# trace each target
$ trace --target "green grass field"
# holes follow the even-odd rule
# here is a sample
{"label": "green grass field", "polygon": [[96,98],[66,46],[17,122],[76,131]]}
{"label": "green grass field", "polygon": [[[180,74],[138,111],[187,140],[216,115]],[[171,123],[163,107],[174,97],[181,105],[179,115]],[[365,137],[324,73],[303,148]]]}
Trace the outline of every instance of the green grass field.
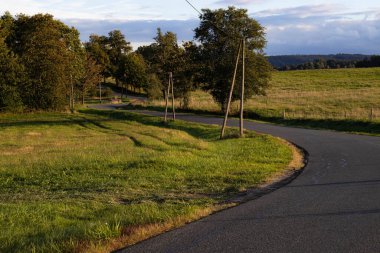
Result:
{"label": "green grass field", "polygon": [[[247,132],[247,138],[218,140],[219,127],[187,123],[179,121],[163,124],[161,119],[118,111],[113,112],[90,110],[75,114],[42,113],[20,115],[6,114],[0,115],[0,252],[56,252],[91,251],[100,252],[112,250],[126,243],[136,229],[167,223],[167,228],[198,217],[216,209],[218,204],[245,189],[256,186],[284,170],[292,159],[292,150],[280,140],[264,135]],[[115,245],[115,238],[125,238]],[[233,135],[235,130],[229,128],[229,134]]]}
{"label": "green grass field", "polygon": [[268,92],[268,97],[256,97],[248,102],[247,108],[265,116],[280,116],[285,108],[289,118],[333,119],[344,119],[367,120],[369,119],[371,109],[373,109],[373,118],[380,118],[380,68],[374,68],[370,69],[349,69],[327,70],[294,71],[282,72],[276,72],[273,74],[272,87]]}
{"label": "green grass field", "polygon": [[[380,68],[369,68],[367,69],[350,69],[316,70],[273,72],[271,87],[267,92],[267,96],[255,96],[247,101],[245,107],[247,115],[251,118],[267,120],[286,124],[316,127],[380,135]],[[194,91],[190,105],[191,110],[202,112],[220,112],[219,106],[215,103],[210,95],[201,91]],[[153,101],[147,106],[156,106],[160,107],[164,105],[163,101]],[[239,105],[236,101],[232,106],[232,112],[237,114]]]}

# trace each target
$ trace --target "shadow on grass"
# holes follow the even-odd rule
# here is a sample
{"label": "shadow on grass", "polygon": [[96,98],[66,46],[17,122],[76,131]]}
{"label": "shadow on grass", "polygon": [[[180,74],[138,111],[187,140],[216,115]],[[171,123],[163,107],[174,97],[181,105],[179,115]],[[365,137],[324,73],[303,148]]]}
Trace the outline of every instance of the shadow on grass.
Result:
{"label": "shadow on grass", "polygon": [[[380,135],[380,122],[368,121],[353,120],[349,119],[344,120],[324,119],[284,119],[281,117],[274,117],[262,115],[258,114],[254,112],[249,111],[244,113],[247,119],[261,120],[262,121],[288,126],[292,126],[315,129],[322,129],[339,131],[346,132],[350,132],[374,135]],[[212,115],[222,117],[224,113],[204,110],[182,109],[179,108],[175,110],[178,112],[193,113],[201,115]],[[130,104],[125,107],[125,109],[130,110],[143,110],[164,111],[164,108],[159,106],[154,106],[132,105]],[[238,114],[231,114],[230,117],[238,117]]]}
{"label": "shadow on grass", "polygon": [[[178,130],[183,131],[196,138],[200,138],[206,140],[216,140],[219,136],[219,132],[216,127],[179,121],[168,121],[166,124],[161,118],[150,116],[131,113],[126,111],[114,110],[81,109],[78,111],[83,114],[79,115],[71,116],[67,114],[62,114],[62,119],[53,119],[51,120],[47,119],[35,118],[15,120],[5,121],[0,121],[0,129],[10,127],[42,127],[66,126],[70,127],[76,125],[87,128],[88,123],[99,128],[111,130],[101,123],[110,122],[117,120],[123,121],[124,120],[137,122],[145,125]],[[89,118],[82,115],[101,116],[103,118]]]}
{"label": "shadow on grass", "polygon": [[81,120],[77,119],[79,120],[56,120],[52,121],[48,120],[28,120],[22,121],[6,122],[4,123],[0,122],[0,128],[11,127],[18,127],[33,126],[37,127],[38,126],[64,126],[77,125],[81,125],[89,121],[85,120]]}
{"label": "shadow on grass", "polygon": [[[149,110],[163,112],[165,111],[165,108],[161,106],[142,105],[138,105],[128,104],[124,106],[123,109],[130,110]],[[195,109],[191,109],[175,108],[176,112],[183,113],[191,113],[203,115],[213,115],[222,116],[225,115],[221,112],[215,111],[201,110]],[[170,113],[172,112],[171,107],[169,107],[168,112]]]}
{"label": "shadow on grass", "polygon": [[[99,128],[110,130],[113,130],[101,124],[102,122],[113,121],[112,119],[108,119],[96,120],[86,118],[79,115],[72,116],[68,114],[63,113],[58,116],[60,116],[59,120],[55,119],[42,119],[34,118],[18,120],[0,120],[0,128],[15,127],[38,127],[43,126],[47,127],[62,126],[68,126],[70,127],[74,125],[78,125],[87,128],[86,124],[90,124],[94,125]],[[41,117],[42,114],[38,116]]]}
{"label": "shadow on grass", "polygon": [[211,126],[207,125],[193,124],[187,122],[177,121],[175,122],[171,121],[165,122],[160,118],[132,113],[123,111],[100,110],[92,109],[85,109],[79,111],[84,114],[95,115],[117,120],[123,120],[134,121],[145,125],[178,130],[183,131],[194,137],[203,139],[208,140],[216,140],[219,136],[219,132],[216,127]]}

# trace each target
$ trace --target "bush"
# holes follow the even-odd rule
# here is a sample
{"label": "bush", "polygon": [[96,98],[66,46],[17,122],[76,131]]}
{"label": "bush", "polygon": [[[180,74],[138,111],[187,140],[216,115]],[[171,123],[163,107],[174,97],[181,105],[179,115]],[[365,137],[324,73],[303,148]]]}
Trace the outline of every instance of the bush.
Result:
{"label": "bush", "polygon": [[162,92],[162,87],[163,87],[161,82],[155,74],[153,74],[148,77],[148,84],[146,90],[148,99],[159,99],[164,97],[163,90]]}

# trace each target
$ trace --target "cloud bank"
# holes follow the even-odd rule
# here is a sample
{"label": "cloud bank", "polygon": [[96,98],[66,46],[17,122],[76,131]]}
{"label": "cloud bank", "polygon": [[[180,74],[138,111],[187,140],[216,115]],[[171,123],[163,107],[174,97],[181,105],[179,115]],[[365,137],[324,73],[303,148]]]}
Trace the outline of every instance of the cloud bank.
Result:
{"label": "cloud bank", "polygon": [[[308,6],[300,6],[293,8],[273,9],[249,14],[266,27],[268,45],[266,51],[267,55],[294,54],[322,54],[347,53],[380,54],[380,10],[375,10],[356,12],[351,12],[341,6],[327,5],[312,5]],[[78,28],[81,33],[81,40],[86,41],[91,33],[95,33],[104,35],[114,29],[120,29],[126,36],[127,40],[131,41],[135,48],[140,45],[151,43],[156,33],[156,28],[160,27],[164,31],[172,31],[177,33],[179,41],[193,40],[193,29],[197,27],[199,23],[197,19],[187,20],[143,20],[127,21],[83,19],[68,19],[63,21]],[[237,3],[249,3],[253,0],[220,0],[224,2]]]}
{"label": "cloud bank", "polygon": [[345,10],[342,7],[330,5],[315,5],[311,6],[305,6],[276,10],[270,10],[263,12],[253,13],[252,16],[257,18],[267,29],[268,49],[268,54],[274,55],[283,54],[322,54],[347,53],[380,54],[380,17],[379,19],[380,10],[375,10],[360,12],[348,12],[340,13]]}
{"label": "cloud bank", "polygon": [[62,21],[69,25],[77,28],[81,32],[81,41],[88,41],[89,35],[94,33],[101,35],[107,35],[109,31],[117,29],[122,31],[128,41],[132,42],[134,48],[143,44],[149,44],[153,42],[157,32],[157,28],[161,28],[163,32],[172,31],[176,33],[179,41],[191,40],[194,34],[193,30],[199,25],[199,20],[194,19],[192,20],[144,20],[128,21],[103,20],[81,19],[68,19]]}

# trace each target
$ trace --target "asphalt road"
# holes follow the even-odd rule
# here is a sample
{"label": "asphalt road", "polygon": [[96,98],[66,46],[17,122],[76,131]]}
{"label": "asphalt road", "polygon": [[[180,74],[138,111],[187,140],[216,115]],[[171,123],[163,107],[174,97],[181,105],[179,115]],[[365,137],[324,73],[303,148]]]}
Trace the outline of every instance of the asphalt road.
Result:
{"label": "asphalt road", "polygon": [[[210,216],[175,230],[171,231],[122,250],[120,252],[239,252],[364,252],[372,253],[380,252],[380,137],[375,137],[354,135],[329,131],[311,130],[278,126],[246,121],[246,128],[284,138],[306,149],[309,154],[309,161],[303,173],[288,185],[260,198]],[[223,119],[185,114],[177,114],[177,119],[210,124],[221,124]],[[229,126],[238,126],[238,121],[231,120]],[[162,113],[151,112],[149,114],[158,115]]]}

